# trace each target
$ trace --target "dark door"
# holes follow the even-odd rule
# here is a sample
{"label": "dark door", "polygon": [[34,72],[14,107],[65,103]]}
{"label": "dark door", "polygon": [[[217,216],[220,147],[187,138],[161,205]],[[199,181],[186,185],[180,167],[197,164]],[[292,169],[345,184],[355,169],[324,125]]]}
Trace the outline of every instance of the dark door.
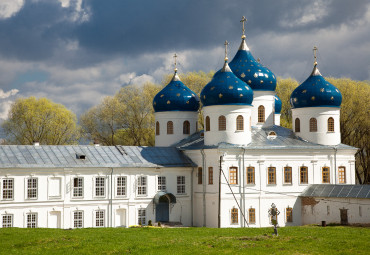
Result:
{"label": "dark door", "polygon": [[166,196],[162,196],[161,198],[160,196],[159,202],[156,206],[156,222],[168,222],[169,220],[169,202],[167,197]]}
{"label": "dark door", "polygon": [[343,225],[347,225],[348,223],[348,215],[347,213],[348,209],[340,209],[340,213],[341,223]]}

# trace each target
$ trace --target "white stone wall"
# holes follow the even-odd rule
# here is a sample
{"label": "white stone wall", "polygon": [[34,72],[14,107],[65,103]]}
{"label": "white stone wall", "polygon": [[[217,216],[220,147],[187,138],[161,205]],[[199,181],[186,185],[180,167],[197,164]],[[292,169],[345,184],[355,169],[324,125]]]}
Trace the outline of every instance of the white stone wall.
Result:
{"label": "white stone wall", "polygon": [[275,114],[274,116],[275,120],[274,118],[274,124],[278,126],[280,126],[280,122],[281,114]]}
{"label": "white stone wall", "polygon": [[[259,126],[266,127],[273,126],[274,124],[275,102],[275,92],[273,91],[255,91],[254,89],[254,96],[252,104],[253,104],[252,113],[252,126]],[[258,106],[263,105],[265,109],[265,122],[263,123],[259,123],[258,120]]]}
{"label": "white stone wall", "polygon": [[[251,141],[251,106],[235,105],[216,105],[212,106],[207,106],[203,108],[203,112],[204,126],[206,122],[205,120],[208,115],[210,119],[210,131],[204,131],[204,141],[205,145],[216,145],[223,142],[234,144],[249,144]],[[219,131],[218,120],[220,116],[226,116],[226,131]],[[242,131],[236,130],[236,120],[239,115],[243,116],[244,124],[244,130]]]}
{"label": "white stone wall", "polygon": [[[337,145],[341,143],[340,126],[340,108],[326,107],[309,107],[303,108],[292,109],[292,115],[293,131],[295,131],[295,119],[298,118],[300,119],[300,132],[295,132],[296,135],[308,141],[319,144],[326,145]],[[310,118],[316,118],[317,122],[317,132],[310,132]],[[334,132],[328,132],[328,120],[331,116],[334,120]]]}
{"label": "white stone wall", "polygon": [[340,209],[347,209],[348,224],[370,224],[370,199],[344,198],[320,198],[317,197],[313,198],[302,198],[302,216],[303,220],[302,224],[320,224],[324,221],[326,221],[326,224],[340,224],[341,222]]}
{"label": "white stone wall", "polygon": [[[89,169],[80,168],[76,169],[0,169],[0,189],[1,193],[0,200],[0,227],[2,227],[2,216],[8,214],[13,215],[13,227],[26,227],[26,218],[28,213],[37,213],[37,227],[52,228],[73,228],[73,211],[83,211],[83,227],[96,227],[95,211],[104,210],[104,227],[110,227],[138,225],[138,208],[146,208],[146,223],[150,220],[155,223],[155,207],[152,200],[158,191],[158,176],[166,176],[167,192],[171,193],[177,197],[177,203],[170,206],[170,221],[182,222],[186,226],[192,226],[191,201],[191,168],[162,168],[158,169],[152,168],[115,168],[111,177],[111,168]],[[26,195],[27,191],[26,182],[29,177],[38,178],[38,195],[36,199],[27,199]],[[5,201],[2,191],[3,179],[14,179],[14,199]],[[84,181],[83,189],[84,189],[83,197],[77,198],[72,197],[72,182],[74,177],[82,177]],[[105,196],[96,198],[94,181],[95,177],[105,177]],[[125,176],[127,181],[126,196],[117,196],[116,179],[120,176]],[[137,180],[138,176],[147,176],[147,194],[143,196],[137,195]],[[185,176],[185,194],[177,194],[177,176]],[[60,178],[60,187],[50,187],[49,183],[56,184],[51,180],[56,178]],[[55,192],[60,189],[60,196],[56,197]]]}
{"label": "white stone wall", "polygon": [[[198,113],[199,112],[172,111],[166,112],[155,112],[155,121],[160,123],[160,134],[155,136],[155,146],[171,146],[176,143],[186,138],[197,131]],[[183,134],[183,125],[184,121],[190,121],[190,134]],[[173,124],[173,134],[167,134],[167,122],[172,120]]]}

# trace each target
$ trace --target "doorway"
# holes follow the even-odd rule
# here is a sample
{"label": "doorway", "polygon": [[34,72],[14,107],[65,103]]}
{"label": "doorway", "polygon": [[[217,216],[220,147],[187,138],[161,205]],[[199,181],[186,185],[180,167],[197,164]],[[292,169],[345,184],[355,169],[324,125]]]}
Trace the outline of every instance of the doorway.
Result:
{"label": "doorway", "polygon": [[116,212],[116,227],[126,227],[126,209],[117,209]]}
{"label": "doorway", "polygon": [[61,212],[59,211],[50,211],[49,214],[48,224],[48,228],[61,228]]}
{"label": "doorway", "polygon": [[167,196],[165,195],[164,195],[159,198],[159,202],[160,203],[156,204],[156,222],[168,222],[169,220],[169,200]]}
{"label": "doorway", "polygon": [[348,225],[348,209],[346,209],[342,208],[344,209],[340,209],[340,215],[341,221],[341,225]]}

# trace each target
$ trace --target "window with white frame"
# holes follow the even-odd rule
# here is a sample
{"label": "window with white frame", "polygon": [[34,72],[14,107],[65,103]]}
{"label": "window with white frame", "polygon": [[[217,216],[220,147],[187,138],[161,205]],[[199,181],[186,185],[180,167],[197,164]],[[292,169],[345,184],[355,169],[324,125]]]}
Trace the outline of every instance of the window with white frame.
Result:
{"label": "window with white frame", "polygon": [[116,184],[117,190],[117,196],[126,196],[126,189],[127,183],[126,179],[127,180],[125,176],[119,176],[121,177],[117,177],[116,182],[117,186]]}
{"label": "window with white frame", "polygon": [[14,179],[3,179],[2,184],[3,182],[2,189],[2,199],[5,200],[10,200],[14,199]]}
{"label": "window with white frame", "polygon": [[186,190],[185,189],[185,176],[177,176],[177,194],[185,194]]}
{"label": "window with white frame", "polygon": [[36,178],[28,178],[27,181],[27,198],[30,199],[37,199],[37,193],[38,179]]}
{"label": "window with white frame", "polygon": [[138,225],[145,225],[146,223],[146,210],[144,209],[138,209]]}
{"label": "window with white frame", "polygon": [[95,211],[95,226],[98,227],[104,227],[105,225],[105,211],[103,210],[99,210]]}
{"label": "window with white frame", "polygon": [[165,191],[166,189],[166,177],[164,176],[158,176],[158,190],[161,191]]}
{"label": "window with white frame", "polygon": [[27,224],[27,228],[37,228],[37,213],[28,213],[26,216]]}
{"label": "window with white frame", "polygon": [[73,196],[74,198],[83,197],[83,178],[81,177],[76,177],[74,178],[73,179]]}
{"label": "window with white frame", "polygon": [[138,179],[137,185],[138,191],[137,189],[137,194],[141,196],[147,195],[147,177],[145,176],[139,176]]}
{"label": "window with white frame", "polygon": [[2,227],[5,228],[9,228],[13,227],[13,215],[11,214],[6,214],[2,215]]}
{"label": "window with white frame", "polygon": [[83,228],[83,211],[74,211],[73,214],[74,228]]}
{"label": "window with white frame", "polygon": [[105,195],[105,178],[103,177],[96,177],[95,180],[95,196],[98,197],[104,197]]}

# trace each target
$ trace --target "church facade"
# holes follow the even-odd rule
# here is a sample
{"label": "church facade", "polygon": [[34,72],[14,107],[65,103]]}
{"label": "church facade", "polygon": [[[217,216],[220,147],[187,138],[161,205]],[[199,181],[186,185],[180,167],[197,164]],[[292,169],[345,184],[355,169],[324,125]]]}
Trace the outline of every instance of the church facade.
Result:
{"label": "church facade", "polygon": [[[224,65],[203,89],[199,97],[179,80],[176,67],[172,81],[153,98],[155,117],[156,147],[118,146],[60,146],[34,145],[26,146],[14,145],[0,146],[0,211],[2,227],[37,227],[60,228],[99,227],[122,227],[159,222],[176,222],[186,226],[227,227],[271,227],[270,206],[275,204],[280,213],[277,217],[279,226],[301,225],[311,221],[305,220],[307,200],[300,197],[302,193],[314,184],[355,185],[355,158],[356,148],[342,144],[340,138],[340,107],[342,96],[338,89],[324,79],[317,68],[316,56],[312,73],[291,95],[293,126],[292,130],[280,126],[281,101],[276,95],[276,77],[269,69],[254,59],[247,45],[243,27],[242,43],[232,61],[228,63],[226,47]],[[203,106],[204,130],[198,131],[200,100]],[[370,210],[369,204],[361,209]]]}

